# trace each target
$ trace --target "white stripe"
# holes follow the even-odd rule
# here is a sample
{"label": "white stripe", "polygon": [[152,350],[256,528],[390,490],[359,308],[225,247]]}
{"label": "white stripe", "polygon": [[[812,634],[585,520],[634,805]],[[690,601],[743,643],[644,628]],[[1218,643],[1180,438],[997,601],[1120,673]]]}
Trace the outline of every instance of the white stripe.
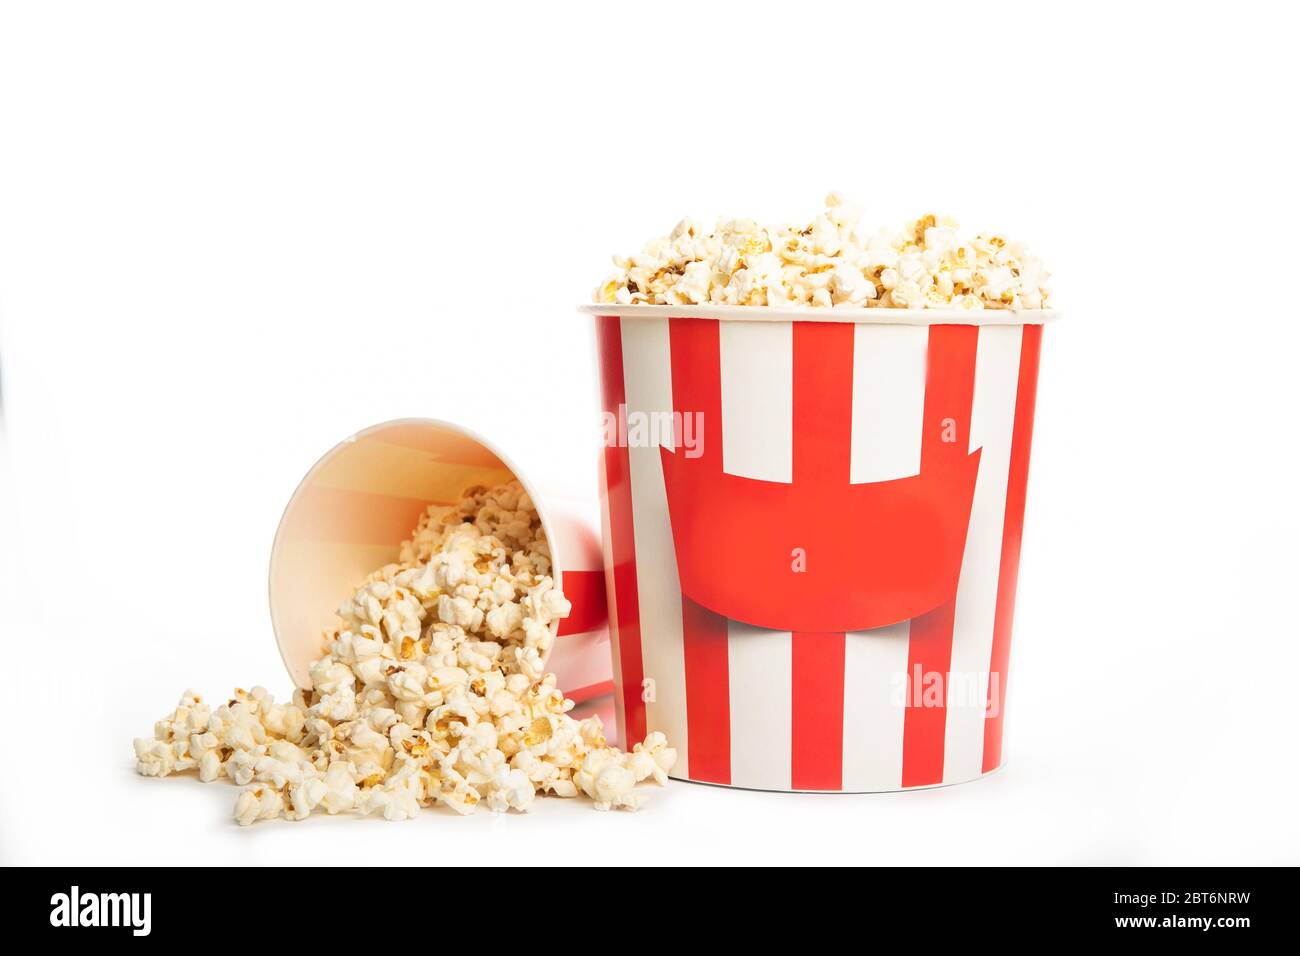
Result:
{"label": "white stripe", "polygon": [[723,465],[725,473],[763,480],[787,483],[792,482],[792,458],[793,412],[792,389],[793,357],[791,323],[719,322]]}
{"label": "white stripe", "polygon": [[1022,336],[1022,326],[988,327],[979,329],[969,448],[982,450],[956,601],[945,732],[944,783],[953,783],[978,777],[982,771],[985,707],[993,632]]}
{"label": "white stripe", "polygon": [[846,791],[871,791],[899,789],[901,785],[910,622],[905,621],[888,627],[847,633],[845,640],[845,686],[842,775],[842,789]]}
{"label": "white stripe", "polygon": [[[615,709],[618,732],[623,735],[627,726],[623,690],[624,685],[618,627],[618,607],[613,567],[612,540],[610,530],[608,479],[605,457],[603,453],[599,471],[602,539],[609,631],[613,676],[615,683]],[[620,741],[624,750],[629,749],[633,743],[624,739]],[[609,372],[603,369],[602,373]]]}
{"label": "white stripe", "polygon": [[855,326],[854,336],[850,483],[870,483],[917,475],[920,469],[928,340],[928,329],[924,327],[869,325]]}
{"label": "white stripe", "polygon": [[[654,681],[654,701],[647,701],[647,729],[663,731],[679,752],[679,760],[674,777],[689,775],[689,743],[687,731],[681,595],[658,444],[628,448],[644,678]],[[621,319],[626,404],[629,412],[672,414],[673,407],[668,319]]]}
{"label": "white stripe", "polygon": [[[789,483],[792,479],[793,417],[793,343],[791,323],[720,323],[720,369],[724,471],[759,480]],[[728,663],[730,716],[731,784],[754,788],[789,790],[791,785],[792,638],[789,631],[774,631],[728,620]]]}
{"label": "white stripe", "polygon": [[790,632],[770,630],[728,620],[728,655],[731,749],[731,785],[760,789],[787,790],[791,789],[792,705],[792,638]]}
{"label": "white stripe", "polygon": [[[923,422],[928,329],[921,327],[860,325],[855,327],[850,476],[852,483],[867,483],[911,476],[919,473]],[[846,634],[842,789],[861,791],[896,789],[901,786],[904,722],[910,623],[905,621],[891,626]]]}

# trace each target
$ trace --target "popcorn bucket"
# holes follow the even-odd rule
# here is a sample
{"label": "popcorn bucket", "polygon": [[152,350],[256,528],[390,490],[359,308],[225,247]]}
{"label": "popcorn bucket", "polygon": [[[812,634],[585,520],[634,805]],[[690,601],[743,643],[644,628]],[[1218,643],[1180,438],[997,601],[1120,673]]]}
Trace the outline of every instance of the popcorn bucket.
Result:
{"label": "popcorn bucket", "polygon": [[619,728],[625,742],[662,730],[680,754],[673,776],[696,781],[769,790],[882,791],[964,782],[996,769],[1002,761],[1003,710],[1042,326],[1052,313],[872,309],[790,310],[756,307],[584,306],[596,319],[604,421],[603,522]]}
{"label": "popcorn bucket", "polygon": [[272,547],[269,582],[271,618],[281,655],[296,685],[309,687],[308,666],[322,654],[322,631],[336,622],[336,609],[370,573],[395,559],[429,504],[454,504],[467,487],[518,480],[533,499],[550,545],[554,578],[572,604],[571,615],[558,623],[557,638],[546,661],[566,695],[579,702],[613,691],[601,550],[593,521],[584,517],[586,503],[540,490],[513,463],[479,436],[457,425],[429,419],[404,419],[376,425],[348,438],[325,454],[302,480],[286,507]]}

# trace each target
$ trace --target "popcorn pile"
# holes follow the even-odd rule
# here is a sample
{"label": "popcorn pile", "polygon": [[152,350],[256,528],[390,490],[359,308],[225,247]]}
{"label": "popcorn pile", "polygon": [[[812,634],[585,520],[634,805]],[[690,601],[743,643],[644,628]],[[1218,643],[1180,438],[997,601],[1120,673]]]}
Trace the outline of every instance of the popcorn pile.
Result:
{"label": "popcorn pile", "polygon": [[763,227],[748,219],[720,220],[711,233],[686,218],[668,236],[651,240],[638,255],[613,258],[618,270],[594,291],[593,301],[605,304],[718,304],[763,306],[862,307],[986,309],[1039,309],[1049,307],[1048,273],[1024,245],[990,233],[963,240],[955,220],[930,214],[912,222],[899,232],[870,232],[860,224],[862,209],[832,192],[825,200],[826,209],[809,224]]}
{"label": "popcorn pile", "polygon": [[464,815],[484,804],[493,811],[528,810],[538,792],[567,797],[586,794],[598,809],[639,807],[635,784],[650,777],[663,785],[677,754],[657,731],[627,754],[608,746],[598,716],[578,721],[568,715],[575,703],[566,699],[542,664],[553,640],[552,623],[568,614],[571,606],[551,581],[549,548],[533,504],[517,482],[489,489],[470,488],[455,507],[431,506],[394,563],[374,572],[338,610],[339,624],[326,635],[325,655],[310,666],[311,690],[296,690],[290,702],[278,703],[262,688],[236,690],[234,698],[214,708],[188,690],[170,716],[156,723],[154,737],[134,740],[138,773],[154,777],[194,769],[204,782],[226,777],[247,788],[238,796],[234,815],[241,825],[282,816],[299,821],[315,811],[381,813],[389,820],[409,819],[428,804],[441,803]]}

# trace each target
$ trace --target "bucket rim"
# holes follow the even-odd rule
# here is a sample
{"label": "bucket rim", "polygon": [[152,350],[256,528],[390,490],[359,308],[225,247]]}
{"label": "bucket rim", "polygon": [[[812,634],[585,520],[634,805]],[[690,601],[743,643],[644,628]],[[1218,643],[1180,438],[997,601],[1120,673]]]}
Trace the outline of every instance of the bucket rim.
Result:
{"label": "bucket rim", "polygon": [[1002,326],[1042,325],[1059,319],[1061,314],[1057,310],[939,309],[787,307],[728,305],[599,304],[588,303],[577,306],[579,312],[598,317],[643,318],[702,318],[729,321],[788,322],[808,322],[919,326],[941,325]]}

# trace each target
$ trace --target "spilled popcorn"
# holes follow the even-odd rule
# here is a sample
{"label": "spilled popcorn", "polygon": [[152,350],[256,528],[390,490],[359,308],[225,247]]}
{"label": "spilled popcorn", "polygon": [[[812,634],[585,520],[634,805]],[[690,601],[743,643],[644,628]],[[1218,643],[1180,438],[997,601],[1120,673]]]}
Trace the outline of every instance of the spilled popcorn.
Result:
{"label": "spilled popcorn", "polygon": [[374,572],[338,610],[339,623],[327,636],[324,656],[310,666],[311,690],[296,690],[288,703],[278,703],[264,689],[240,690],[227,702],[213,708],[188,690],[171,715],[155,724],[154,737],[134,740],[138,773],[151,777],[195,769],[203,782],[227,778],[246,788],[237,797],[234,816],[241,825],[278,817],[301,820],[315,811],[381,813],[388,820],[410,819],[424,806],[441,803],[464,815],[484,804],[492,811],[528,810],[538,792],[568,797],[584,794],[600,809],[639,807],[635,785],[650,777],[662,785],[677,756],[661,733],[652,733],[628,754],[608,746],[598,716],[578,721],[567,714],[573,708],[542,664],[554,638],[552,623],[568,614],[571,606],[551,581],[549,548],[533,504],[518,483],[469,490],[456,507],[431,506],[394,563]]}
{"label": "spilled popcorn", "polygon": [[1025,246],[991,233],[962,239],[954,219],[930,214],[908,224],[901,232],[870,231],[860,224],[862,209],[832,192],[825,200],[826,209],[810,223],[765,227],[744,219],[720,220],[711,232],[685,218],[668,236],[650,240],[639,254],[613,258],[618,271],[597,287],[592,300],[605,304],[719,304],[760,306],[861,307],[988,309],[1040,309],[1049,307],[1048,271]]}

